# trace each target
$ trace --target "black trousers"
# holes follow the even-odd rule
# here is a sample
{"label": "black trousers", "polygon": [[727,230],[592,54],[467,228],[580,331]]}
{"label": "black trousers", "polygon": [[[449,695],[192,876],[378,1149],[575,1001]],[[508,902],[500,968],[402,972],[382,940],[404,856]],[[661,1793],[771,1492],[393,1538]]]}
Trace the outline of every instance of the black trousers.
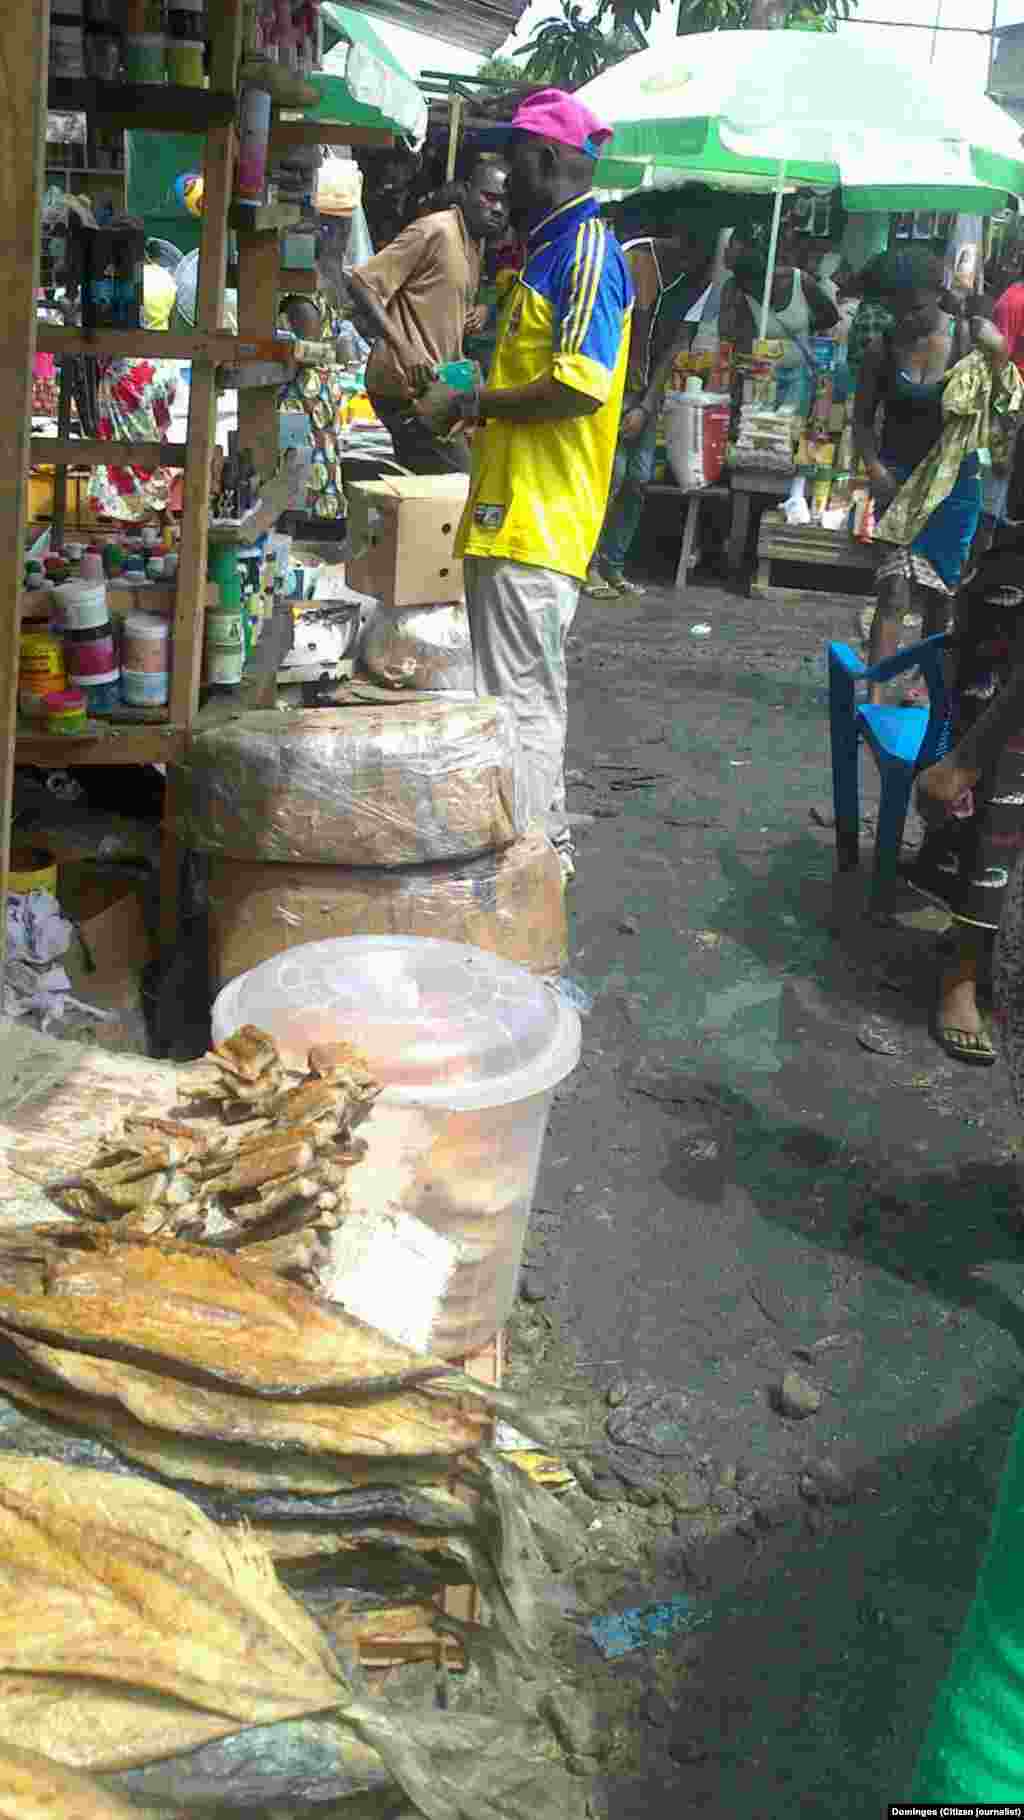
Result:
{"label": "black trousers", "polygon": [[415,474],[468,473],[471,465],[470,450],[465,436],[460,432],[448,440],[440,439],[416,417],[410,406],[399,402],[373,399],[374,410],[391,435],[395,461]]}

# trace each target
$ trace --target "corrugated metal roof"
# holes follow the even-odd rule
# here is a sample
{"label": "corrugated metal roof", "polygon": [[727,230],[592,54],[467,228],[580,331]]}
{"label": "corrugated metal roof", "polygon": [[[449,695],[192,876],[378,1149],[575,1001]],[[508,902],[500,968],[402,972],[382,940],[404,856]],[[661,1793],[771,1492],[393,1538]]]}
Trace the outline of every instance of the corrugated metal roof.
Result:
{"label": "corrugated metal roof", "polygon": [[495,52],[515,28],[526,9],[529,0],[362,0],[358,10],[369,16],[387,19],[391,22],[483,55]]}

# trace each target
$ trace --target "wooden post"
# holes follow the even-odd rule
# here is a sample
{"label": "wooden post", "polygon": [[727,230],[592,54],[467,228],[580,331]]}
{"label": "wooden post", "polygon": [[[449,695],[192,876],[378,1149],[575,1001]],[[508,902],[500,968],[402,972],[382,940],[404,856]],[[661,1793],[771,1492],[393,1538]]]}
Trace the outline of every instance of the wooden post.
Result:
{"label": "wooden post", "polygon": [[[206,583],[206,556],[213,454],[216,443],[216,369],[211,359],[195,359],[192,364],[188,432],[188,461],[185,474],[170,709],[172,724],[190,724],[197,710],[202,660]],[[214,128],[206,136],[204,203],[196,310],[196,329],[213,330],[221,327],[227,268],[227,214],[232,191],[236,138],[234,125]],[[174,781],[168,777],[160,873],[160,946],[166,955],[177,939],[180,851],[174,832]],[[235,87],[242,35],[243,12],[239,0],[222,0],[212,15],[212,82],[229,91]]]}
{"label": "wooden post", "polygon": [[[238,236],[239,250],[239,338],[261,340],[273,334],[276,327],[280,276],[280,243],[276,233],[251,234],[240,231]],[[270,479],[276,469],[279,456],[279,427],[278,394],[276,388],[261,388],[238,392],[239,448],[252,450],[257,471],[261,479]]]}
{"label": "wooden post", "polygon": [[0,116],[0,352],[3,404],[0,414],[0,913],[0,992],[3,980],[12,796],[14,780],[19,642],[19,616],[31,428],[31,400],[36,337],[36,290],[39,280],[40,236],[47,106],[49,26],[49,0],[31,0],[24,7],[3,9],[5,29],[0,40],[0,85],[4,100]]}

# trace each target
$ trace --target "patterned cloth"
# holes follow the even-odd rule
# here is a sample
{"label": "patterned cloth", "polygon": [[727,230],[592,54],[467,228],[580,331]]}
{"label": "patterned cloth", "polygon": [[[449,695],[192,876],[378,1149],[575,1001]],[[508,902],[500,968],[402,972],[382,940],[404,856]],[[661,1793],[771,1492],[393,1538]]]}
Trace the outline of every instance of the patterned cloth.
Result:
{"label": "patterned cloth", "polygon": [[[98,364],[97,395],[97,436],[103,440],[165,441],[171,424],[171,407],[177,392],[178,364],[173,362],[123,359]],[[179,471],[165,467],[150,471],[132,467],[100,467],[94,468],[87,494],[100,516],[122,521],[136,521],[167,510]]]}
{"label": "patterned cloth", "polygon": [[[1012,451],[1012,416],[1024,409],[1024,382],[1012,361],[997,374],[984,354],[975,349],[950,369],[942,395],[943,429],[939,442],[913,470],[878,523],[875,535],[880,542],[911,545],[944,503],[965,484],[964,465],[980,449],[987,449],[996,468],[1008,466]],[[980,478],[977,479],[978,510],[980,514]]]}
{"label": "patterned cloth", "polygon": [[[907,880],[917,889],[947,906],[957,921],[990,930],[998,928],[1011,872],[1024,847],[1024,729],[1007,743],[993,764],[984,772],[961,815],[928,832]],[[957,601],[956,674],[953,692],[951,742],[954,746],[990,706],[1024,652],[1024,557],[997,551],[989,553],[963,585]]]}
{"label": "patterned cloth", "polygon": [[[279,406],[282,411],[304,411],[309,419],[314,451],[312,468],[305,509],[309,516],[321,519],[333,519],[342,515],[345,509],[342,488],[341,450],[342,408],[348,396],[342,368],[332,367],[302,367],[280,394]],[[312,304],[320,319],[320,340],[335,340],[341,332],[343,317],[324,292],[302,299]]]}
{"label": "patterned cloth", "polygon": [[864,299],[857,309],[850,327],[847,345],[846,363],[855,379],[859,375],[859,369],[870,341],[883,337],[893,329],[896,320],[883,305]]}

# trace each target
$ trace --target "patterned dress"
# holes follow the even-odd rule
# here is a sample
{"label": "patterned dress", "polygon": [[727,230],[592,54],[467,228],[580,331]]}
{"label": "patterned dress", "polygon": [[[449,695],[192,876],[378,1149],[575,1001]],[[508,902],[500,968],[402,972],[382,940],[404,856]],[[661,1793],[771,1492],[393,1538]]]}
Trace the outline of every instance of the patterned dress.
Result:
{"label": "patterned dress", "polygon": [[[990,931],[999,928],[1007,890],[1018,858],[1024,851],[1024,727],[1004,747],[955,815],[939,828],[928,832],[907,881],[927,896],[942,902],[959,922]],[[989,551],[965,580],[957,599],[955,645],[956,673],[952,705],[952,744],[964,736],[1006,683],[1012,670],[1024,659],[1024,544],[1018,549],[1004,545]]]}
{"label": "patterned dress", "polygon": [[[304,411],[309,419],[314,451],[311,476],[305,508],[309,516],[321,519],[335,519],[345,512],[342,484],[341,452],[342,408],[349,394],[341,367],[300,367],[296,377],[282,391],[279,402],[281,411]],[[333,340],[339,336],[343,323],[342,315],[324,293],[318,292],[302,300],[312,303],[320,318],[320,339]]]}
{"label": "patterned dress", "polygon": [[[178,365],[172,361],[123,359],[100,365],[97,382],[97,435],[103,440],[165,441],[171,424],[171,408],[177,391]],[[167,468],[152,470],[112,466],[94,468],[87,495],[101,516],[122,521],[137,521],[168,509],[178,470]]]}

